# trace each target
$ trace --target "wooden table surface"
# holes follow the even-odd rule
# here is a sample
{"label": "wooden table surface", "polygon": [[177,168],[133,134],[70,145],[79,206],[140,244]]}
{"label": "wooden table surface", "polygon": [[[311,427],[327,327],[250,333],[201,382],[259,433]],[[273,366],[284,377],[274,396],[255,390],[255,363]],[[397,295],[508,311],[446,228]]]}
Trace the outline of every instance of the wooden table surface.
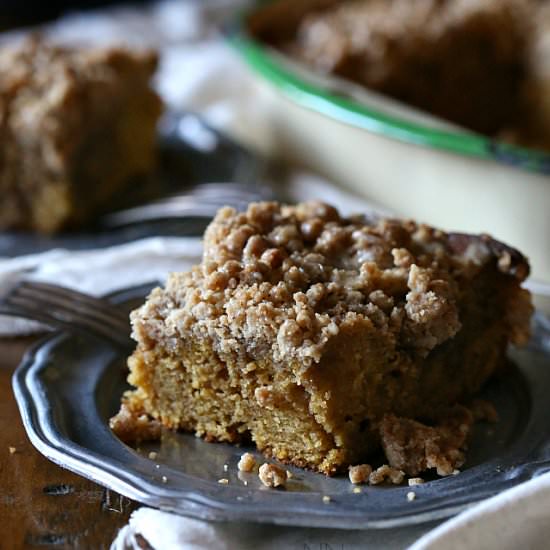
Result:
{"label": "wooden table surface", "polygon": [[21,548],[86,549],[100,550],[107,549],[119,530],[127,521],[130,514],[137,506],[134,502],[55,465],[36,451],[27,438],[12,391],[11,377],[21,358],[33,339],[0,339],[0,550],[13,550]]}

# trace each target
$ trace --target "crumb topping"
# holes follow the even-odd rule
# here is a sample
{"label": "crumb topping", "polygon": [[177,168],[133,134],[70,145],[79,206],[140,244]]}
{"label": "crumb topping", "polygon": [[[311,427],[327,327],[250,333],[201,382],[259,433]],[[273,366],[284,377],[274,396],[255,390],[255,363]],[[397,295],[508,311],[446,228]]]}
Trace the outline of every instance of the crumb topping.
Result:
{"label": "crumb topping", "polygon": [[[221,209],[205,233],[203,261],[189,272],[171,274],[164,289],[155,289],[145,304],[132,314],[133,336],[145,349],[160,341],[176,354],[183,337],[210,338],[219,356],[241,354],[241,358],[266,356],[282,367],[294,360],[305,368],[319,361],[327,343],[345,325],[364,318],[381,332],[392,336],[405,352],[423,357],[439,344],[453,337],[461,328],[457,300],[462,286],[487,263],[499,260],[486,240],[451,235],[410,221],[383,220],[375,221],[359,216],[344,218],[331,206],[317,201],[291,206],[267,203],[252,203],[244,214],[229,208]],[[516,269],[523,260],[514,250],[506,272],[519,278],[527,274]],[[255,397],[269,407],[269,391]]]}
{"label": "crumb topping", "polygon": [[[335,9],[313,13],[305,17],[298,31],[294,50],[301,58],[325,71],[337,70],[347,58],[364,57],[363,74],[357,76],[367,80],[379,81],[390,71],[396,56],[395,50],[413,44],[420,48],[426,44],[431,44],[458,28],[471,17],[478,17],[478,25],[487,25],[484,16],[491,16],[504,26],[519,34],[519,29],[526,31],[528,24],[521,19],[521,27],[509,23],[515,18],[526,15],[518,1],[503,2],[504,9],[495,10],[493,0],[482,0],[474,3],[467,0],[458,0],[451,2],[432,0],[405,1],[401,0],[341,1]],[[526,44],[526,39],[514,42],[510,41],[497,44],[503,57],[511,57],[518,54],[513,49]],[[409,35],[409,40],[402,44],[398,38]],[[382,67],[385,63],[387,67],[385,72]]]}
{"label": "crumb topping", "polygon": [[[517,119],[510,111],[524,109],[521,91],[528,74],[528,61],[533,41],[534,27],[531,15],[535,10],[532,3],[524,0],[455,0],[451,1],[429,0],[353,0],[337,2],[326,10],[314,10],[303,18],[292,41],[281,45],[286,52],[323,73],[332,73],[411,104],[482,133],[493,134],[512,128]],[[456,51],[462,52],[464,59],[454,59],[454,63],[447,63]],[[498,83],[503,91],[497,102],[493,92],[499,89]],[[435,90],[427,84],[439,83]],[[477,45],[483,40],[483,48]]]}
{"label": "crumb topping", "polygon": [[[0,48],[0,74],[4,75],[0,82],[0,96],[8,102],[11,98],[17,103],[10,106],[10,111],[25,112],[25,106],[33,106],[33,111],[26,111],[26,116],[38,118],[44,114],[48,114],[48,120],[43,121],[44,127],[50,131],[57,130],[60,136],[68,130],[60,123],[52,109],[62,110],[67,116],[67,103],[76,102],[77,85],[87,83],[99,86],[119,82],[121,74],[130,79],[148,81],[157,64],[157,56],[153,51],[132,52],[123,48],[71,48],[54,45],[38,39],[29,39],[21,46]],[[65,124],[77,124],[76,113],[70,113],[72,117],[62,119]],[[52,170],[56,165],[55,151],[51,150]],[[0,106],[0,116],[8,104]],[[90,89],[89,94],[97,93],[97,89]],[[37,96],[42,100],[35,103]]]}

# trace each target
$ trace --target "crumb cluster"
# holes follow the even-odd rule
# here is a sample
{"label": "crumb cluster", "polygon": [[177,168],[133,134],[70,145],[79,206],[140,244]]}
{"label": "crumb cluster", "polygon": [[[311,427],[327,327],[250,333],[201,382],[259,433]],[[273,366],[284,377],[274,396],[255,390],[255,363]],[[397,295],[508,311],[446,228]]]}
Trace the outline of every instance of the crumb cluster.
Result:
{"label": "crumb cluster", "polygon": [[349,478],[351,483],[356,484],[362,484],[368,482],[370,476],[372,472],[372,467],[368,464],[363,464],[359,465],[349,466]]}
{"label": "crumb cluster", "polygon": [[238,465],[238,470],[242,472],[252,472],[256,465],[256,461],[254,456],[250,453],[244,453],[240,458]]}
{"label": "crumb cluster", "polygon": [[369,477],[369,483],[372,485],[377,485],[388,481],[395,485],[399,485],[404,482],[405,473],[398,469],[390,466],[386,464],[384,464],[372,472]]}
{"label": "crumb cluster", "polygon": [[129,443],[138,443],[142,441],[152,441],[160,439],[161,431],[161,423],[153,419],[143,411],[139,411],[123,404],[117,414],[111,418],[109,423],[110,427],[122,441]]}
{"label": "crumb cluster", "polygon": [[349,467],[349,478],[351,483],[356,484],[364,484],[377,485],[387,481],[393,484],[398,485],[403,482],[405,473],[398,469],[386,464],[383,465],[374,470],[369,464],[362,464]]}
{"label": "crumb cluster", "polygon": [[287,473],[285,469],[280,467],[275,464],[269,463],[265,463],[260,466],[259,471],[259,478],[262,483],[266,486],[271,488],[284,487],[286,483],[287,479]]}
{"label": "crumb cluster", "polygon": [[466,407],[454,406],[437,426],[427,426],[415,420],[401,418],[391,415],[384,416],[381,426],[381,438],[385,454],[392,465],[402,469],[408,474],[413,476],[430,469],[436,469],[437,473],[442,476],[451,475],[458,468],[463,465],[465,457],[464,452],[467,438],[474,421],[473,415]]}

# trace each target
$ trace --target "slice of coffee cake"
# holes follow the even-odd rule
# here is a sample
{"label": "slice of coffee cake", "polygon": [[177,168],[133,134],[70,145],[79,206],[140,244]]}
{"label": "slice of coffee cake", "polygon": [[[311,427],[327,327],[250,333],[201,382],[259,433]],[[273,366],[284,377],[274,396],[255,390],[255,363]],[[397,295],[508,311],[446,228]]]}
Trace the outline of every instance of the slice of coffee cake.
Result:
{"label": "slice of coffee cake", "polygon": [[529,293],[520,287],[530,268],[519,252],[484,236],[448,234],[417,223],[392,220],[370,221],[361,217],[343,218],[333,207],[317,202],[284,207],[276,203],[251,204],[245,214],[222,208],[205,233],[203,261],[189,272],[171,274],[165,287],[154,289],[143,306],[132,313],[133,335],[139,344],[129,360],[130,382],[137,388],[123,396],[126,421],[145,414],[167,427],[193,431],[209,440],[236,442],[250,438],[266,454],[297,465],[332,474],[362,460],[380,444],[384,416],[435,421],[451,405],[475,393],[500,365],[509,342],[521,344],[528,340],[531,305]]}
{"label": "slice of coffee cake", "polygon": [[541,2],[529,0],[344,0],[276,0],[255,11],[248,21],[249,29],[254,36],[321,73],[335,75],[475,131],[492,136],[503,136],[530,143],[533,123],[539,118],[540,102],[529,90],[532,86],[532,49],[538,41],[536,29]]}
{"label": "slice of coffee cake", "polygon": [[161,112],[161,102],[150,83],[157,64],[157,55],[150,51],[137,52],[123,48],[63,47],[38,39],[0,47],[0,225],[0,229],[22,229],[48,233],[90,221],[98,212],[108,209],[114,195],[132,185],[133,178],[149,174],[155,165],[156,153],[156,125]]}

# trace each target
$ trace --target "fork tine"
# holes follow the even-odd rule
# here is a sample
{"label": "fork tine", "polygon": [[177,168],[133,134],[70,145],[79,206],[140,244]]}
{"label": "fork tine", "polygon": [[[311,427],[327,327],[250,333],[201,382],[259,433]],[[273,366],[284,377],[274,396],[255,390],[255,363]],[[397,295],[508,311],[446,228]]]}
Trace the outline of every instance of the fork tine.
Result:
{"label": "fork tine", "polygon": [[205,192],[213,192],[221,194],[241,194],[241,196],[247,196],[253,201],[274,200],[275,196],[274,190],[270,187],[266,186],[265,184],[259,183],[257,185],[243,184],[226,185],[218,183],[204,184],[199,189]]}
{"label": "fork tine", "polygon": [[30,293],[39,298],[47,297],[58,298],[62,300],[67,300],[71,303],[80,303],[84,304],[91,309],[99,313],[107,314],[109,319],[115,318],[120,320],[127,324],[128,322],[128,315],[102,298],[93,297],[75,290],[46,283],[38,282],[24,281],[14,289],[18,293]]}
{"label": "fork tine", "polygon": [[24,308],[31,314],[35,314],[39,312],[43,315],[50,315],[55,319],[66,323],[94,325],[101,328],[104,333],[120,333],[127,337],[130,331],[129,326],[129,322],[123,323],[118,320],[109,320],[107,316],[98,315],[82,308],[73,308],[50,302],[37,300],[31,296],[23,296],[19,295],[10,298],[8,303],[20,308]]}
{"label": "fork tine", "polygon": [[219,185],[215,185],[211,186],[202,186],[193,191],[193,196],[202,197],[206,196],[227,197],[237,197],[246,198],[252,201],[258,201],[263,197],[257,193],[257,192],[249,188],[225,187],[225,188]]}
{"label": "fork tine", "polygon": [[151,204],[144,206],[125,210],[106,215],[101,222],[107,227],[114,228],[130,224],[149,221],[162,220],[173,218],[182,218],[186,216],[212,218],[218,209],[211,206],[204,206],[194,205],[190,206],[170,205],[158,205]]}
{"label": "fork tine", "polygon": [[114,327],[128,329],[128,316],[121,317],[118,311],[113,311],[114,308],[107,306],[102,310],[103,304],[99,303],[99,306],[89,306],[76,299],[60,296],[52,293],[48,295],[32,289],[28,287],[18,288],[8,299],[15,304],[17,300],[25,300],[31,307],[33,303],[43,308],[53,308],[60,312],[65,311],[74,318],[77,314]]}
{"label": "fork tine", "polygon": [[[12,306],[12,314],[36,320],[55,327],[62,327],[72,331],[79,330],[93,334],[121,346],[126,349],[130,348],[132,344],[128,336],[128,327],[124,330],[117,326],[113,326],[97,320],[95,318],[83,316],[65,309],[58,309],[49,307],[47,311],[40,307],[32,300],[17,297],[7,305]],[[10,314],[10,311],[3,310],[0,305],[0,311]]]}
{"label": "fork tine", "polygon": [[252,202],[257,201],[261,198],[254,191],[225,188],[219,186],[210,188],[200,187],[189,193],[185,193],[169,196],[153,201],[148,204],[168,204],[176,202],[194,204],[200,204],[208,199],[212,204],[232,206],[233,202]]}
{"label": "fork tine", "polygon": [[185,215],[205,215],[211,217],[215,215],[218,210],[224,206],[231,206],[238,210],[245,209],[250,202],[249,197],[236,196],[232,197],[222,196],[176,196],[118,212],[109,215],[108,219],[112,223],[123,223],[126,221],[139,221],[158,218],[181,217]]}
{"label": "fork tine", "polygon": [[24,288],[10,295],[8,302],[17,305],[35,309],[39,308],[48,310],[51,309],[62,315],[64,311],[72,320],[80,316],[86,319],[90,319],[116,329],[128,332],[129,328],[129,323],[128,318],[120,318],[117,312],[116,316],[111,316],[111,311],[102,310],[98,307],[90,307],[75,300],[65,298],[54,295],[48,296],[32,290],[28,288]]}
{"label": "fork tine", "polygon": [[11,290],[0,302],[0,312],[36,320],[54,326],[60,326],[72,330],[79,329],[87,331],[113,342],[127,349],[132,345],[129,336],[130,328],[128,316],[107,301],[87,296],[76,291],[66,289],[43,283],[23,282],[15,285]]}

